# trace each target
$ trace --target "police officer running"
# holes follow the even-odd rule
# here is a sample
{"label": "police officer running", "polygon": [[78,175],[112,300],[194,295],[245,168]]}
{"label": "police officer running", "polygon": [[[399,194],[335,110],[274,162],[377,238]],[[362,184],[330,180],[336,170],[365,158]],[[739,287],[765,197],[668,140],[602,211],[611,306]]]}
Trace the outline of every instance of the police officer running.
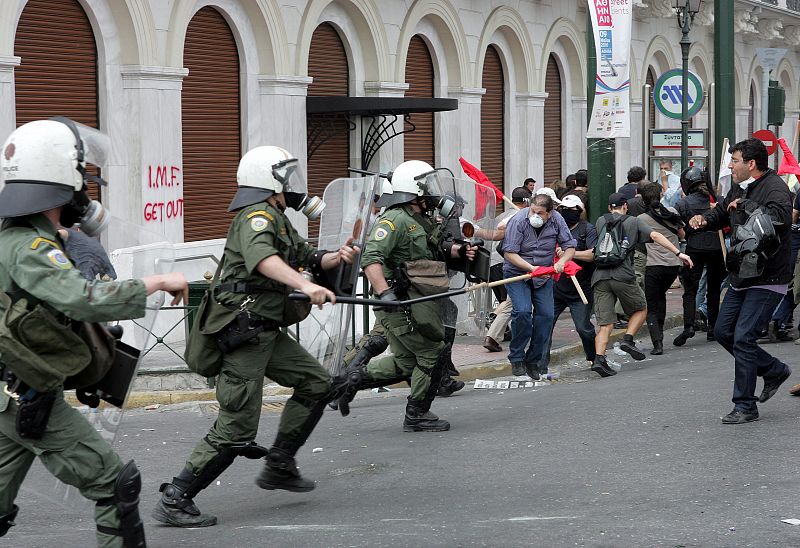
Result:
{"label": "police officer running", "polygon": [[[398,166],[391,178],[391,193],[385,192],[376,205],[387,208],[373,227],[360,263],[375,293],[381,301],[396,301],[400,298],[421,296],[409,265],[426,261],[425,265],[438,270],[442,292],[448,288],[445,260],[474,259],[474,248],[464,244],[444,244],[441,227],[437,230],[433,216],[444,194],[438,184],[435,170],[424,161],[407,161]],[[429,301],[406,308],[378,307],[374,308],[378,320],[383,326],[393,355],[377,360],[347,368],[344,375],[353,375],[360,380],[354,390],[390,385],[410,378],[411,390],[404,417],[403,430],[408,432],[449,430],[450,424],[429,411],[445,369],[445,331],[438,301]],[[354,391],[344,398],[352,399]]]}
{"label": "police officer running", "polygon": [[[181,273],[149,276],[139,280],[111,281],[85,280],[64,252],[64,244],[57,232],[58,224],[68,227],[79,221],[90,235],[102,229],[105,213],[98,201],[91,201],[86,192],[86,163],[103,164],[90,154],[99,152],[107,138],[95,130],[63,118],[30,122],[17,128],[4,143],[0,164],[4,186],[0,192],[0,288],[3,336],[0,343],[0,537],[7,533],[20,509],[13,502],[36,455],[47,469],[64,483],[77,487],[86,498],[96,501],[97,545],[104,547],[145,547],[144,529],[138,511],[141,478],[133,460],[124,465],[110,446],[79,412],[66,403],[63,396],[63,378],[67,367],[81,368],[75,361],[82,351],[71,337],[82,322],[101,322],[142,317],[145,313],[146,296],[162,289],[174,296],[173,305],[188,297],[187,282]],[[14,337],[9,321],[11,314],[23,314],[17,321],[26,322],[25,341]],[[23,377],[54,388],[40,391],[23,381]],[[53,358],[58,347],[67,348],[61,359]],[[28,361],[19,358],[29,348]],[[87,358],[84,369],[93,367]],[[87,344],[85,355],[91,355]]]}
{"label": "police officer running", "polygon": [[[228,327],[220,332],[219,340],[224,356],[217,382],[216,395],[220,408],[218,417],[208,433],[195,447],[182,470],[172,481],[161,485],[162,496],[151,515],[160,522],[177,527],[202,527],[216,525],[217,517],[200,512],[192,500],[240,456],[252,459],[265,457],[265,467],[255,482],[260,488],[305,492],[314,489],[315,483],[300,476],[294,458],[320,419],[331,392],[331,376],[298,342],[279,329],[302,319],[295,315],[295,302],[287,299],[287,292],[294,288],[308,296],[311,303],[320,306],[327,300],[335,302],[335,293],[305,278],[299,271],[306,268],[319,280],[325,271],[337,267],[341,261],[351,262],[357,249],[345,245],[335,252],[317,251],[299,235],[285,214],[287,206],[298,209],[306,202],[304,193],[296,192],[298,160],[283,148],[262,145],[246,153],[241,160],[237,172],[238,190],[228,209],[237,212],[229,229],[223,257],[223,269],[214,307],[227,318]],[[269,451],[255,443],[262,403],[262,389],[265,376],[294,390],[283,411],[274,443]]]}

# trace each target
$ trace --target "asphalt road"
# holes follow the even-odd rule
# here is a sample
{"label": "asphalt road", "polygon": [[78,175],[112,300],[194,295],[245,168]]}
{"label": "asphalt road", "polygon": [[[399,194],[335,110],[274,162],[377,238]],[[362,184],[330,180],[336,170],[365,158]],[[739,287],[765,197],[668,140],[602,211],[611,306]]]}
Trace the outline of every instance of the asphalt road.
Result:
{"label": "asphalt road", "polygon": [[[135,458],[144,476],[142,506],[150,546],[299,547],[475,546],[708,547],[800,546],[800,527],[781,523],[782,518],[800,518],[800,470],[796,448],[800,401],[785,390],[800,379],[800,366],[775,398],[760,406],[761,421],[743,425],[722,425],[719,418],[731,410],[732,359],[718,346],[697,337],[680,350],[668,345],[666,355],[638,363],[625,361],[622,372],[613,378],[506,391],[466,389],[452,398],[436,400],[434,410],[453,424],[447,433],[403,433],[400,429],[406,394],[403,390],[356,400],[350,418],[329,411],[297,458],[304,475],[317,481],[317,490],[302,494],[260,490],[252,483],[262,463],[241,459],[195,500],[202,510],[219,516],[219,525],[205,529],[183,530],[159,526],[148,516],[157,498],[159,484],[177,474],[195,442],[205,434],[214,415],[197,407],[132,412],[125,418],[119,450],[124,459]],[[33,547],[93,545],[91,506],[60,506],[34,492],[50,482],[37,466],[17,501],[21,508],[17,526],[0,544]],[[264,412],[259,442],[268,446],[276,428],[276,413]],[[767,347],[793,365],[800,347],[785,343]]]}

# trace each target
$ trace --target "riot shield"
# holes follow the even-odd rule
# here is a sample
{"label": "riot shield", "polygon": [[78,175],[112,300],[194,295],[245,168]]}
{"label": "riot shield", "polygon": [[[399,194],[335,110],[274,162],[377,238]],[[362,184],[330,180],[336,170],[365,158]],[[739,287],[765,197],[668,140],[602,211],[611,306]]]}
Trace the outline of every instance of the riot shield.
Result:
{"label": "riot shield", "polygon": [[[444,211],[448,215],[439,217],[438,221],[444,224],[444,240],[451,239],[456,242],[482,240],[487,249],[491,249],[490,239],[495,226],[495,194],[491,188],[480,185],[469,179],[457,179],[440,171],[436,174],[443,198],[450,198],[454,203],[452,211]],[[491,310],[491,291],[485,287],[479,290],[452,297],[442,305],[442,316],[445,326],[454,327],[458,334],[483,335],[488,323],[488,317]],[[475,275],[476,263],[467,262],[465,270],[449,269],[450,289],[461,289],[479,281]]]}
{"label": "riot shield", "polygon": [[[75,392],[65,390],[65,396],[108,443],[113,445],[120,434],[120,427],[124,412],[124,405],[130,392],[138,367],[142,350],[148,348],[148,341],[152,340],[158,313],[164,304],[167,295],[162,292],[157,292],[147,298],[144,317],[138,319],[114,322],[106,326],[113,332],[122,331],[114,364],[108,374],[98,383],[97,398],[92,403],[100,403],[94,408],[71,399]],[[107,232],[101,240],[109,241],[124,241],[132,246],[114,250],[109,254],[119,279],[137,279],[150,275],[168,273],[173,269],[174,251],[172,244],[166,241],[162,235],[155,234],[141,227],[112,217]],[[82,496],[77,488],[64,484],[49,473],[37,461],[28,474],[22,488],[69,507],[87,507],[93,503]]]}
{"label": "riot shield", "polygon": [[[372,221],[378,216],[373,205],[373,198],[379,185],[377,176],[354,178],[340,178],[329,183],[324,192],[323,199],[327,205],[321,216],[318,249],[336,250],[349,239],[362,250]],[[290,332],[296,335],[303,347],[307,350],[335,376],[339,371],[347,342],[362,331],[363,322],[355,321],[355,317],[368,313],[368,308],[339,304],[334,306],[326,305],[323,309],[313,308],[311,314],[297,328],[290,328]],[[360,270],[356,261],[352,268],[340,267],[332,277],[337,295],[355,296],[359,292],[364,293],[363,278],[359,276]]]}

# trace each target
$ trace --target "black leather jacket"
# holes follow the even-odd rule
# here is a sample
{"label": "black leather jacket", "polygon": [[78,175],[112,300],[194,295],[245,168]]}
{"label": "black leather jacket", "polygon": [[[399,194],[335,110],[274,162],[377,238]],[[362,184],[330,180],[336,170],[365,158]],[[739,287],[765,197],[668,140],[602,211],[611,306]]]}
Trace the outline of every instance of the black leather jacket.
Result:
{"label": "black leather jacket", "polygon": [[691,255],[690,251],[721,251],[721,246],[719,237],[716,231],[712,232],[705,230],[698,231],[691,228],[688,223],[689,219],[696,215],[702,215],[708,211],[711,206],[709,197],[700,192],[693,192],[679,200],[676,205],[677,211],[686,225],[685,227],[687,242],[687,252]]}

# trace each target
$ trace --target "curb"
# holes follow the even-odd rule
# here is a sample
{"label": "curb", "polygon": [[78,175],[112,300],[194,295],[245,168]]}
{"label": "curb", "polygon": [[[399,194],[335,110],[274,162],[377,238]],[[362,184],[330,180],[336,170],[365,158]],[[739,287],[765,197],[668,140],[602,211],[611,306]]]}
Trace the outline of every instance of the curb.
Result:
{"label": "curb", "polygon": [[[216,398],[214,389],[192,389],[188,390],[140,391],[130,392],[124,409],[144,408],[153,405],[170,405],[191,402],[214,401]],[[487,379],[511,375],[511,364],[505,358],[469,365],[459,368],[459,380],[467,382],[479,379]],[[583,345],[579,342],[554,349],[551,353],[551,365],[560,365],[575,357],[583,355]],[[280,386],[269,386],[264,389],[264,396],[292,395],[292,389]],[[594,378],[587,364],[585,369],[565,372],[562,378]],[[683,317],[681,313],[666,318],[664,330],[683,326]],[[609,339],[609,345],[622,340],[624,334],[624,330],[614,330]],[[65,399],[71,406],[82,406],[72,393],[66,393]],[[645,324],[635,335],[639,337],[649,335]],[[406,383],[399,383],[391,387],[406,387]]]}

